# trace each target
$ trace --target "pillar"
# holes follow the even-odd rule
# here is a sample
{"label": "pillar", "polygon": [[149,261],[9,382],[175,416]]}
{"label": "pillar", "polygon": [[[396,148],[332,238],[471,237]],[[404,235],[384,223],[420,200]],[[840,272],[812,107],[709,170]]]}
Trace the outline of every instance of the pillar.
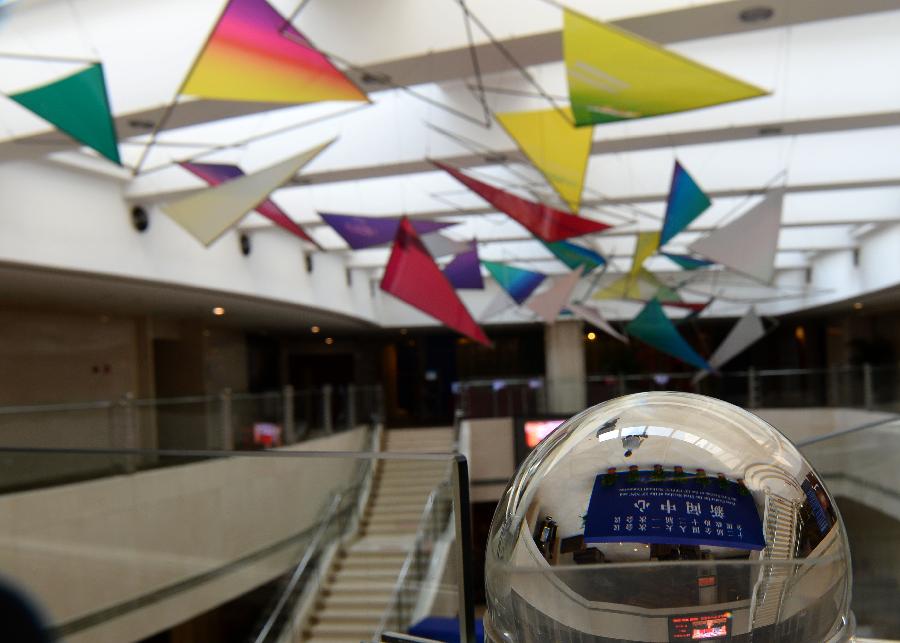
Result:
{"label": "pillar", "polygon": [[586,406],[586,390],[585,353],[583,331],[583,323],[579,320],[564,320],[545,327],[545,356],[547,408],[548,413],[573,413],[583,410]]}

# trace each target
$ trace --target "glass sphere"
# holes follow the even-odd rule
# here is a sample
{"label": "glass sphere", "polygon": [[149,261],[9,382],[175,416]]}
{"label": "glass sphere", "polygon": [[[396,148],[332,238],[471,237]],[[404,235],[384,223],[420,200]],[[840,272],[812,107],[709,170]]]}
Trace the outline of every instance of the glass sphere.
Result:
{"label": "glass sphere", "polygon": [[817,642],[847,640],[852,633],[850,606],[850,564],[846,533],[834,501],[811,466],[788,439],[757,416],[720,400],[687,393],[651,392],[622,397],[590,408],[567,421],[544,439],[518,468],[494,515],[487,548],[486,585],[488,604],[485,626],[488,639],[497,643],[715,640]]}

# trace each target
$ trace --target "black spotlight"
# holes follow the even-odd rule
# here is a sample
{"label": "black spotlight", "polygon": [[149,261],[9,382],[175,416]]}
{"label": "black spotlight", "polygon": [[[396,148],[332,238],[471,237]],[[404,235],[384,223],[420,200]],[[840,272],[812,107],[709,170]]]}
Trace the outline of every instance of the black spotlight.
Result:
{"label": "black spotlight", "polygon": [[244,256],[249,256],[252,248],[251,243],[250,237],[245,233],[241,233],[239,239],[241,254]]}
{"label": "black spotlight", "polygon": [[146,210],[140,206],[136,206],[132,208],[131,212],[132,226],[139,232],[145,232],[149,227],[149,216]]}

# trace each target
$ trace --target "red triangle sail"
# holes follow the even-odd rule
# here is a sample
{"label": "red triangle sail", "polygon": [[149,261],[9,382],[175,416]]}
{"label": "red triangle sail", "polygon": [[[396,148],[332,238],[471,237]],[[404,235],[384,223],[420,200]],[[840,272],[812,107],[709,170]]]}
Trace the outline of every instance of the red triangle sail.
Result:
{"label": "red triangle sail", "polygon": [[450,166],[436,161],[431,161],[435,166],[445,171],[496,208],[511,217],[544,242],[555,242],[587,234],[601,232],[611,227],[607,224],[573,215],[567,212],[539,203],[529,201],[475,179]]}
{"label": "red triangle sail", "polygon": [[408,219],[404,217],[397,231],[392,250],[380,287],[384,291],[442,322],[450,328],[482,344],[490,346],[490,341],[472,317],[445,276],[430,255]]}

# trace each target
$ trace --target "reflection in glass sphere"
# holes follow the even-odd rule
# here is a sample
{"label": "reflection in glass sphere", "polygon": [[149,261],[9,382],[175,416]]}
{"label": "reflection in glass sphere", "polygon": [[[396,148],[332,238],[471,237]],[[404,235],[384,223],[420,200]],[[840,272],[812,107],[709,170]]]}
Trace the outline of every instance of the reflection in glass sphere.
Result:
{"label": "reflection in glass sphere", "polygon": [[693,394],[652,392],[623,397],[588,409],[566,422],[542,441],[518,469],[496,511],[489,536],[486,570],[488,613],[485,622],[487,637],[498,643],[716,640],[814,642],[847,640],[852,633],[850,614],[850,565],[846,534],[834,501],[807,461],[781,433],[754,415],[722,401]]}

